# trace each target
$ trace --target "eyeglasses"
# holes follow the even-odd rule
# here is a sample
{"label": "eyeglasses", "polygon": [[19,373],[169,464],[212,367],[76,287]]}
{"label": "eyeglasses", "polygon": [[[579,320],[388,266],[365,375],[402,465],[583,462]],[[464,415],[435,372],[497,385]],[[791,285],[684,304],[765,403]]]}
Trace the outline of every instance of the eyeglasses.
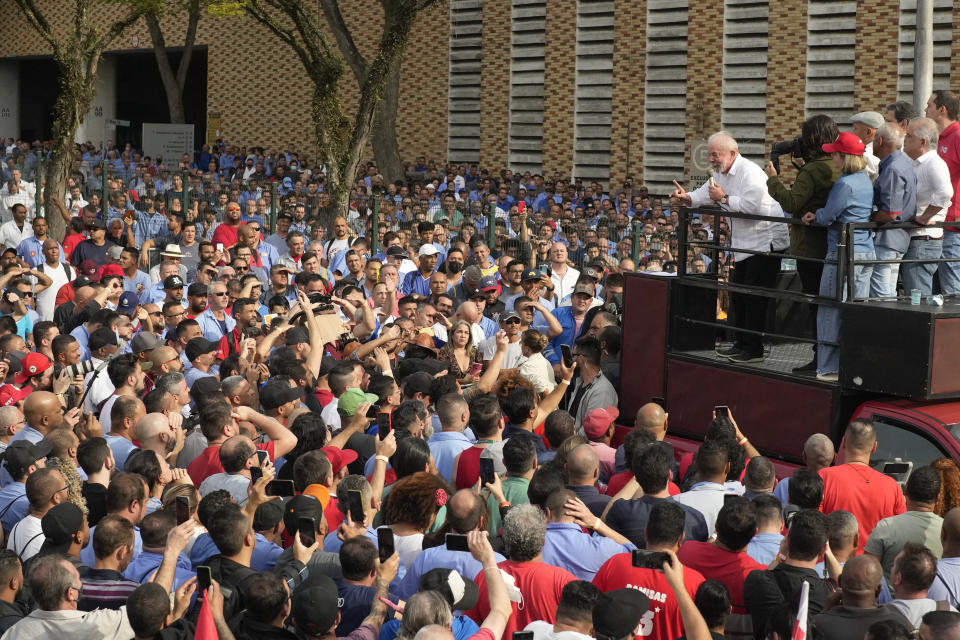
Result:
{"label": "eyeglasses", "polygon": [[251,226],[250,228],[255,231],[257,232],[261,231],[261,228],[259,226],[255,227],[253,227]]}
{"label": "eyeglasses", "polygon": [[510,318],[503,321],[503,324],[520,324],[520,319],[518,318]]}
{"label": "eyeglasses", "polygon": [[33,297],[34,293],[31,291],[18,291],[17,293],[22,297],[26,298],[27,297]]}

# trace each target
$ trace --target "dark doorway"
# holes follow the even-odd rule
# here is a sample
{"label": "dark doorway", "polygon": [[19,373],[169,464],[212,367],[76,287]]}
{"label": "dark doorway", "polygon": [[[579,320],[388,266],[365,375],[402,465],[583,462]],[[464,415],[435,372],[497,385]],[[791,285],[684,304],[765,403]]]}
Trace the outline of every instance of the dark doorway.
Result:
{"label": "dark doorway", "polygon": [[[128,142],[135,148],[142,148],[142,124],[146,122],[159,123],[170,122],[165,92],[152,48],[141,51],[128,51],[117,54],[117,118],[132,122],[129,128],[118,127],[116,134],[116,144],[121,147]],[[205,140],[206,119],[207,47],[195,47],[184,91],[184,106],[186,123],[195,125],[194,138],[196,148]],[[172,68],[176,70],[180,62],[181,50],[169,49],[168,54]]]}
{"label": "dark doorway", "polygon": [[[143,122],[166,123],[170,121],[165,92],[152,49],[111,53],[117,60],[116,117],[131,122],[130,127],[117,127],[115,143],[121,147],[128,142],[135,148],[141,148]],[[20,107],[21,136],[28,140],[51,138],[54,105],[59,86],[57,65],[49,58],[19,59]],[[207,47],[195,47],[184,93],[185,114],[187,123],[195,125],[194,144],[199,148],[205,139],[206,119]],[[171,65],[176,69],[181,57],[180,49],[169,50]]]}

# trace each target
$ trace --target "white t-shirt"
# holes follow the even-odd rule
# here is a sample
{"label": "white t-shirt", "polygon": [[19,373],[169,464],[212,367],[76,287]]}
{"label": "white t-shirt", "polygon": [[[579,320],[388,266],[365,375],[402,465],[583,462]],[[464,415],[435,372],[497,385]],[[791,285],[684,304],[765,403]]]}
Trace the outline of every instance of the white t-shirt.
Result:
{"label": "white t-shirt", "polygon": [[7,544],[7,548],[17,553],[23,563],[38,553],[45,538],[42,531],[41,520],[35,516],[28,514],[12,528]]}
{"label": "white t-shirt", "polygon": [[[506,369],[512,369],[521,365],[526,359],[523,355],[521,349],[521,339],[515,342],[509,343],[506,350],[501,368]],[[492,359],[496,352],[496,336],[485,339],[479,343],[478,349],[484,361],[488,361]]]}
{"label": "white t-shirt", "polygon": [[346,251],[349,247],[349,238],[347,237],[341,239],[333,239],[329,241],[325,241],[323,245],[323,257],[330,263],[337,254],[341,251]]}
{"label": "white t-shirt", "polygon": [[50,277],[53,282],[51,286],[37,294],[36,298],[37,302],[37,310],[42,320],[52,321],[56,307],[55,301],[57,293],[61,287],[69,282],[65,268],[62,263],[58,262],[56,267],[52,267],[45,262],[42,266],[44,275]]}
{"label": "white t-shirt", "polygon": [[592,636],[573,631],[566,631],[554,632],[554,624],[541,620],[529,622],[529,624],[522,630],[534,632],[534,640],[593,640]]}

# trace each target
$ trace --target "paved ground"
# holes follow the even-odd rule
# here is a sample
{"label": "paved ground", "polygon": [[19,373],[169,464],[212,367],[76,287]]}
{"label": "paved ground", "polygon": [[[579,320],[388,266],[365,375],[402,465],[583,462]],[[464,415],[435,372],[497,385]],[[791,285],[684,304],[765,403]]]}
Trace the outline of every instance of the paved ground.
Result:
{"label": "paved ground", "polygon": [[[774,371],[780,373],[792,374],[792,368],[806,364],[813,359],[813,352],[812,345],[808,343],[780,343],[778,344],[765,344],[765,360],[760,363],[741,364],[737,366]],[[684,354],[698,357],[715,362],[730,362],[716,355],[715,350],[699,350],[683,351]],[[731,343],[724,343],[720,346],[726,347],[731,346]]]}

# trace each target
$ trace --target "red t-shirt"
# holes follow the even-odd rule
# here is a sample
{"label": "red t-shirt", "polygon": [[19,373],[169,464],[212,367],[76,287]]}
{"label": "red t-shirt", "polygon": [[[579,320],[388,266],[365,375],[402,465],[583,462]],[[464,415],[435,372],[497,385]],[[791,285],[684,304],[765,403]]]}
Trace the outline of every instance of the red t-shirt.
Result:
{"label": "red t-shirt", "polygon": [[[611,477],[604,493],[611,496],[616,495],[634,476],[633,471],[624,471]],[[679,488],[673,481],[668,481],[668,493],[672,496],[681,493]]]}
{"label": "red t-shirt", "polygon": [[[560,601],[563,587],[569,582],[576,580],[575,576],[563,569],[541,562],[526,562],[522,563],[506,560],[499,563],[498,567],[515,578],[515,585],[522,595],[522,607],[511,601],[512,613],[507,623],[503,638],[511,638],[514,631],[521,630],[532,621],[543,620],[551,623],[555,622],[556,609]],[[474,579],[478,587],[479,597],[476,605],[465,614],[481,625],[490,611],[485,575],[482,570]]]}
{"label": "red t-shirt", "polygon": [[331,495],[330,500],[324,512],[324,516],[328,526],[328,531],[336,531],[337,527],[343,522],[345,518],[344,514],[340,511],[337,498]]}
{"label": "red t-shirt", "polygon": [[87,238],[82,234],[76,233],[74,234],[70,234],[66,236],[61,244],[65,255],[68,258],[73,255],[73,252],[78,244]]}
{"label": "red t-shirt", "polygon": [[[194,460],[187,466],[187,471],[195,486],[199,487],[203,480],[210,476],[224,471],[219,458],[219,453],[220,445],[214,445],[208,447]],[[263,444],[256,445],[256,449],[267,451],[272,463],[275,457],[274,452],[274,441]]]}
{"label": "red t-shirt", "polygon": [[722,549],[709,542],[688,541],[682,545],[677,555],[682,564],[699,572],[706,579],[715,579],[724,584],[729,592],[734,614],[746,614],[743,595],[743,584],[748,574],[754,570],[766,570],[766,566],[756,561],[745,553],[736,553]]}
{"label": "red t-shirt", "polygon": [[215,246],[219,243],[223,244],[225,248],[231,248],[238,242],[238,229],[240,225],[236,227],[231,226],[225,223],[221,223],[215,230],[212,237],[212,242]]}
{"label": "red t-shirt", "polygon": [[[672,590],[661,571],[633,567],[631,553],[616,554],[602,565],[592,581],[603,593],[623,588],[638,589],[650,598],[650,609],[642,618],[634,635],[655,640],[674,640],[684,635],[684,628],[677,603]],[[683,574],[685,588],[692,599],[704,578],[697,570],[686,567]]]}
{"label": "red t-shirt", "polygon": [[843,464],[822,469],[819,473],[824,482],[824,496],[820,509],[825,515],[837,510],[845,510],[856,516],[859,532],[859,541],[857,553],[862,553],[870,533],[881,519],[906,512],[905,498],[897,482],[891,478],[866,465],[858,464]]}
{"label": "red t-shirt", "polygon": [[955,195],[946,215],[945,221],[954,221],[960,219],[960,181],[960,123],[954,121],[939,135],[937,154],[944,160],[948,167]]}
{"label": "red t-shirt", "polygon": [[324,389],[322,390],[316,390],[315,395],[322,408],[323,407],[326,407],[332,400],[335,397],[329,389]]}

